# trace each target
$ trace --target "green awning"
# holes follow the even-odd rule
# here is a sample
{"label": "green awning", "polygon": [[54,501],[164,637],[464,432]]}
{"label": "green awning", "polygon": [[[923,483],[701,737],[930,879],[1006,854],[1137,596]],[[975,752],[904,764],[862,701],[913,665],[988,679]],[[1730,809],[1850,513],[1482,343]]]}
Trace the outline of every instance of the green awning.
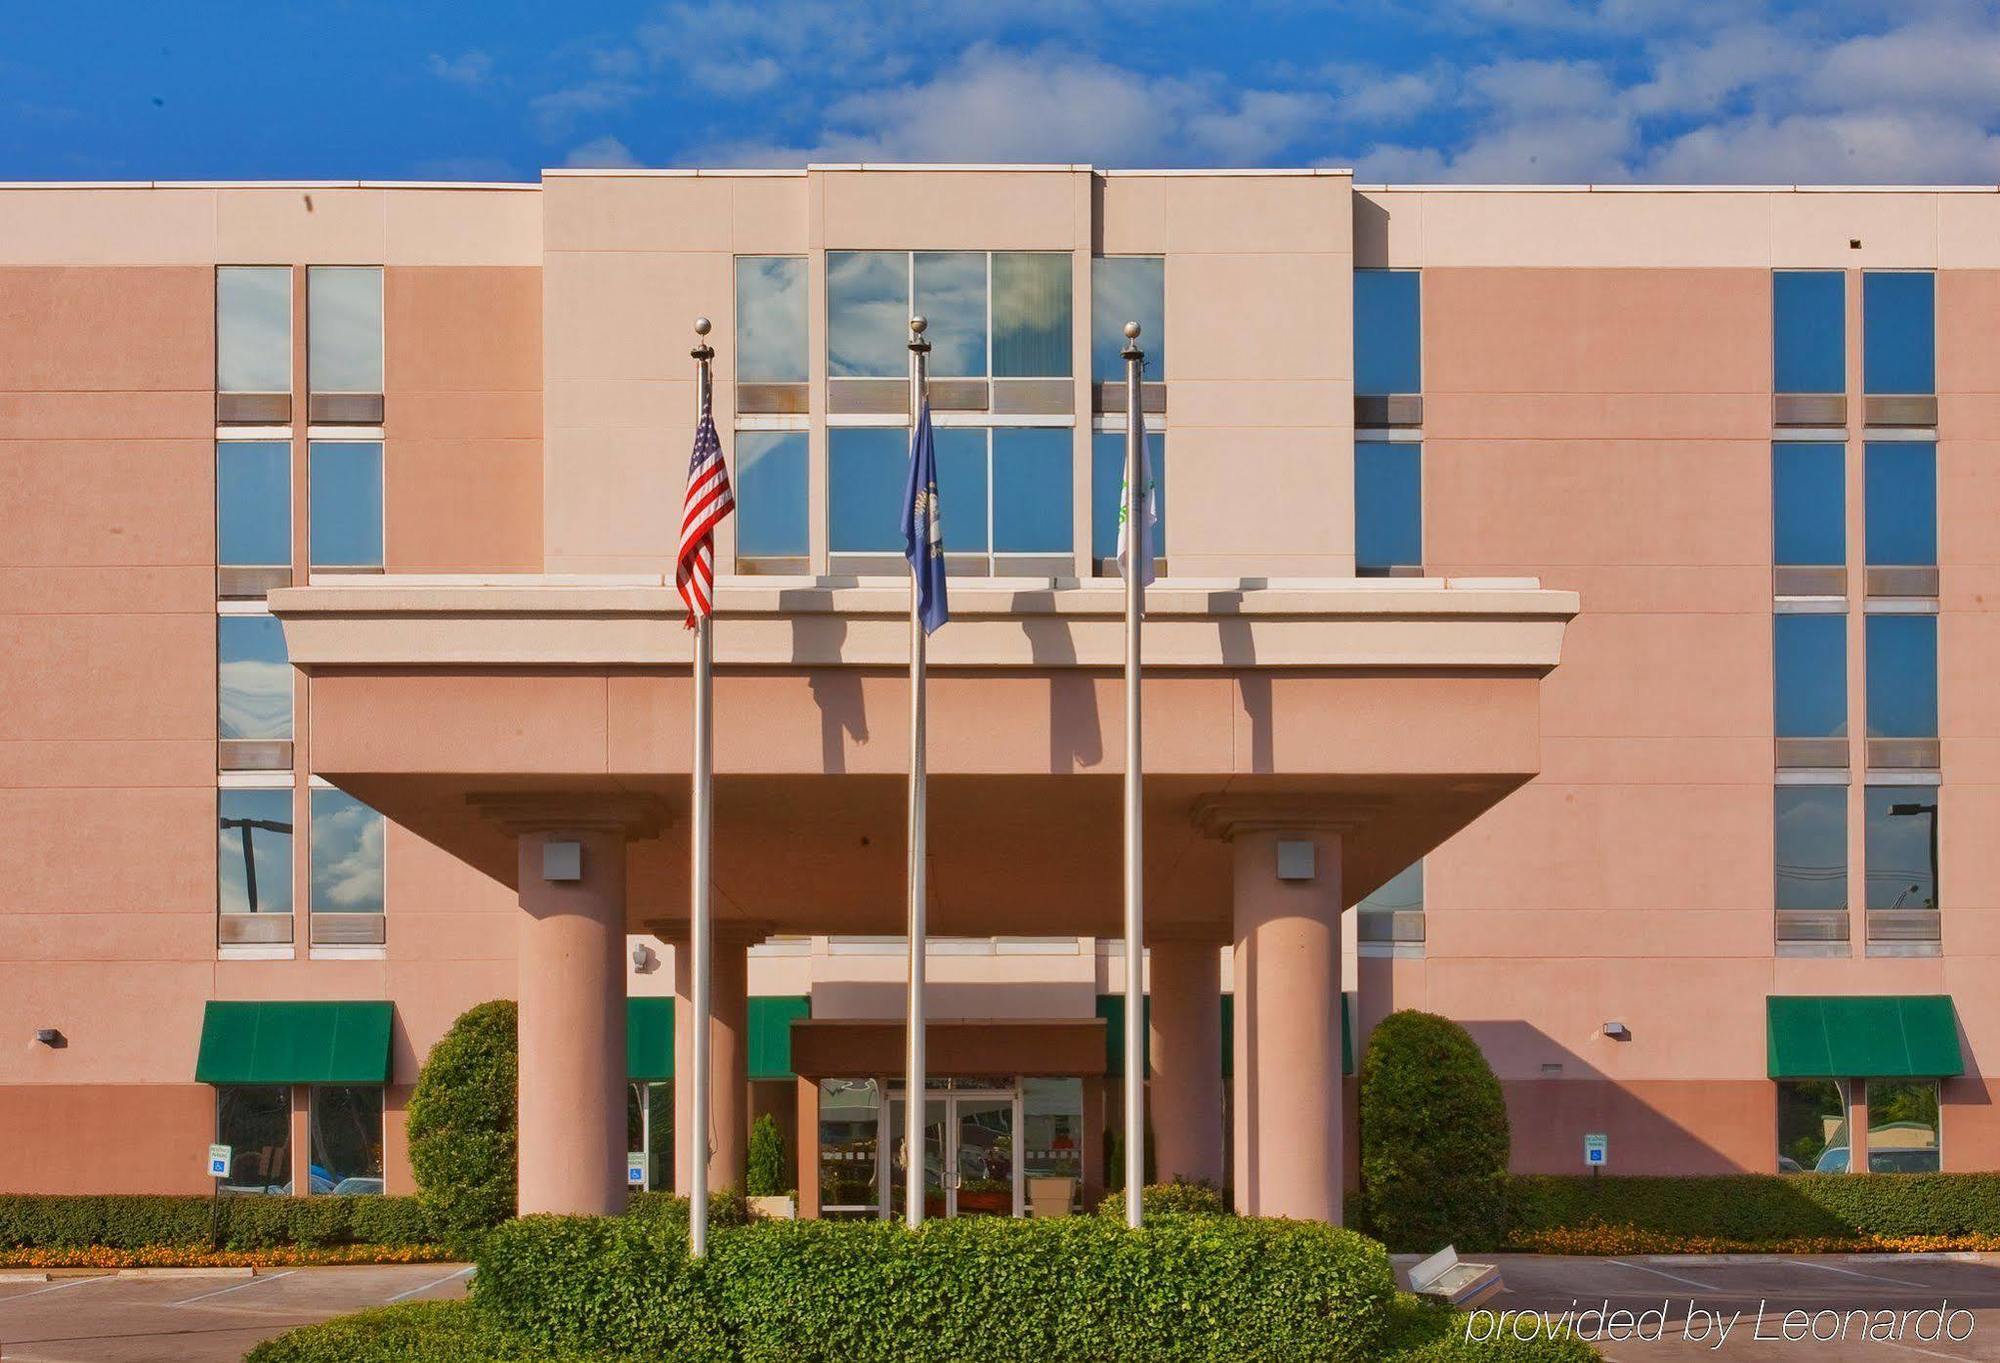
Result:
{"label": "green awning", "polygon": [[[747,1061],[749,1078],[756,1080],[792,1079],[790,1026],[793,1020],[811,1016],[808,996],[753,996],[748,1000],[749,1046]],[[674,1076],[674,1001],[671,996],[627,999],[627,1057],[628,1078],[635,1081],[665,1081]]]}
{"label": "green awning", "polygon": [[1772,996],[1767,998],[1767,1043],[1769,1076],[1774,1079],[1833,1078],[1949,1077],[1963,1074],[1955,1011],[1949,995],[1918,996]]}
{"label": "green awning", "polygon": [[393,1005],[386,1001],[334,1002],[310,1001],[211,1001],[206,1004],[195,1077],[196,1082],[219,1085],[371,1085],[388,1083]]}
{"label": "green awning", "polygon": [[[1122,1076],[1124,1072],[1124,1033],[1125,1013],[1122,995],[1098,995],[1096,1002],[1096,1015],[1106,1022],[1107,1076]],[[1233,1077],[1233,1039],[1234,1019],[1233,994],[1223,994],[1221,998],[1221,1060],[1223,1077]],[[1348,998],[1343,994],[1341,1000],[1342,1046],[1342,1074],[1353,1075],[1354,1069]],[[1150,1071],[1150,994],[1143,1003],[1144,1015],[1148,1023],[1148,1034],[1143,1043],[1145,1061]]]}

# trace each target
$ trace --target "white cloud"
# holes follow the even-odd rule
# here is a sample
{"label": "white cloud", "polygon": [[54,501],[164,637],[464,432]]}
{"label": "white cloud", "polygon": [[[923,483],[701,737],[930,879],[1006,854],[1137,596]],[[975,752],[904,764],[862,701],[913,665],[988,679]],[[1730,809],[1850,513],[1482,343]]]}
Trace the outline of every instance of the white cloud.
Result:
{"label": "white cloud", "polygon": [[481,85],[491,77],[494,63],[490,55],[482,51],[474,50],[449,58],[437,53],[430,54],[427,65],[432,75],[449,83],[467,86]]}
{"label": "white cloud", "polygon": [[590,140],[571,149],[564,161],[565,167],[605,169],[638,167],[643,164],[628,147],[617,137],[607,135]]}

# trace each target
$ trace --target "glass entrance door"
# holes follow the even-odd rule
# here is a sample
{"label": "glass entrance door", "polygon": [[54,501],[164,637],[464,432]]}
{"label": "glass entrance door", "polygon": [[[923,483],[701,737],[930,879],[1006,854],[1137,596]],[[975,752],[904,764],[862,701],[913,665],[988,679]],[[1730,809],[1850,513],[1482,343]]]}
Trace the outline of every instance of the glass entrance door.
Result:
{"label": "glass entrance door", "polygon": [[[924,1132],[925,1214],[927,1218],[967,1215],[1020,1216],[1022,1189],[1016,1146],[1018,1096],[1011,1090],[941,1092],[927,1098]],[[883,1175],[882,1215],[901,1219],[906,1208],[907,1166],[904,1131],[906,1104],[904,1093],[893,1092],[883,1114],[888,1126],[880,1147],[894,1152]]]}
{"label": "glass entrance door", "polygon": [[[924,1215],[929,1218],[949,1215],[949,1143],[946,1138],[949,1098],[939,1096],[926,1099],[922,1157],[924,1169]],[[903,1093],[893,1093],[887,1108],[888,1134],[881,1147],[893,1153],[890,1169],[884,1174],[884,1214],[900,1220],[906,1212],[908,1155],[905,1128],[906,1099]]]}

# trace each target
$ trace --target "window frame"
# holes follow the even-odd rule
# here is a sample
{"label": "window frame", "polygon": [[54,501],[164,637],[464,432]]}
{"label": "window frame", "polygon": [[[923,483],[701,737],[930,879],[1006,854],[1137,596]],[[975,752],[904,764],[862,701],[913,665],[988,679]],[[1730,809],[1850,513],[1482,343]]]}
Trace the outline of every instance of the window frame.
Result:
{"label": "window frame", "polygon": [[[1353,484],[1355,571],[1356,577],[1399,577],[1422,576],[1425,570],[1424,557],[1427,551],[1425,528],[1427,476],[1421,433],[1391,432],[1371,429],[1356,432],[1353,442]],[[1414,563],[1380,563],[1364,560],[1362,553],[1363,494],[1362,487],[1364,450],[1407,450],[1415,465],[1415,529],[1417,558]]]}

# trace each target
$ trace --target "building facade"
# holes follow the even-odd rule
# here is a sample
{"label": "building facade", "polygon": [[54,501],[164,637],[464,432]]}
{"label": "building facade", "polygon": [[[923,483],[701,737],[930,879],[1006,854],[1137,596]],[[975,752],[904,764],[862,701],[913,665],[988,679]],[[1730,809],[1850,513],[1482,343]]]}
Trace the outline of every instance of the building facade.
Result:
{"label": "building facade", "polygon": [[906,318],[926,315],[954,618],[932,641],[931,1210],[1005,1215],[1091,1204],[1118,1163],[1120,634],[1113,548],[1125,426],[1120,327],[1141,322],[1148,426],[1165,509],[1147,636],[1148,1101],[1154,1170],[1224,1183],[1244,1210],[1337,1218],[1355,1170],[1354,1063],[1386,1011],[1422,1007],[1466,1024],[1508,1093],[1518,1171],[1579,1170],[1593,1134],[1616,1172],[1983,1169],[2000,1164],[2000,1130],[1980,1061],[2000,1019],[1979,980],[1999,949],[2000,867],[1976,831],[1998,804],[2000,583],[2000,195],[1991,189],[1381,187],[1333,171],[1103,172],[1084,167],[819,167],[797,172],[549,172],[539,185],[24,185],[0,197],[0,1020],[0,1192],[206,1192],[209,1143],[231,1146],[227,1188],[284,1195],[410,1190],[403,1115],[422,1057],[463,1009],[493,997],[521,1001],[523,1209],[614,1208],[635,1150],[650,1185],[673,1186],[687,1086],[688,645],[670,575],[693,418],[692,318],[714,319],[715,411],[740,502],[718,541],[715,1178],[740,1182],[751,1119],[778,1119],[807,1215],[894,1215],[900,1188],[907,591],[896,521],[907,426]]}

